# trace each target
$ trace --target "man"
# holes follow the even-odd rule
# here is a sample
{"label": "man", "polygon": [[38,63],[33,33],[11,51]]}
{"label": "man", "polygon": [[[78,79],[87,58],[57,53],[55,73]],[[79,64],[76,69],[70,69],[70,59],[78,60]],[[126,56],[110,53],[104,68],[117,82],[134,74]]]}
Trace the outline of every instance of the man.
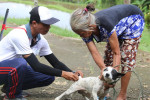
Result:
{"label": "man", "polygon": [[[11,31],[8,35],[4,37],[0,43],[0,85],[4,84],[3,90],[7,91],[6,92],[6,97],[5,95],[4,100],[26,100],[22,95],[22,90],[30,89],[32,88],[46,86],[50,84],[55,80],[54,76],[62,77],[68,80],[72,80],[74,81],[78,80],[78,75],[79,73],[83,77],[83,73],[80,71],[76,71],[75,73],[64,64],[57,59],[51,50],[48,43],[44,37],[42,36],[45,35],[49,30],[51,25],[59,21],[58,19],[54,18],[46,7],[39,6],[33,8],[30,13],[30,23],[19,27]],[[37,55],[44,56],[47,60],[54,68],[48,66],[39,62],[35,55]]]}

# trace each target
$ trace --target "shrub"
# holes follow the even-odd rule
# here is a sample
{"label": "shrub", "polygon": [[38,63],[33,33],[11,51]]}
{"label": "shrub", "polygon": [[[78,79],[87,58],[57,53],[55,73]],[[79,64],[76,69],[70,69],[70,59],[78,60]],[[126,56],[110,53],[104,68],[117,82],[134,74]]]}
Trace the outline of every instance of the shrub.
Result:
{"label": "shrub", "polygon": [[147,13],[145,15],[145,20],[146,26],[149,30],[150,28],[150,8]]}

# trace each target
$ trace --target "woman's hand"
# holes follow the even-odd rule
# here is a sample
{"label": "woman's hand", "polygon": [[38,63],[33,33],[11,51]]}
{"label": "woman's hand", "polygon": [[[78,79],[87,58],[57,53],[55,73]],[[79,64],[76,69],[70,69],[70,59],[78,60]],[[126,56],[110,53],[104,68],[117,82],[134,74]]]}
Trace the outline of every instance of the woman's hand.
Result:
{"label": "woman's hand", "polygon": [[76,74],[72,72],[70,72],[62,71],[62,75],[61,76],[66,79],[68,80],[77,81],[79,79],[78,74]]}
{"label": "woman's hand", "polygon": [[103,81],[104,81],[103,72],[105,68],[102,68],[100,74],[99,79]]}
{"label": "woman's hand", "polygon": [[106,90],[110,88],[112,88],[116,85],[115,84],[111,85],[105,82],[103,83],[105,88],[103,89]]}

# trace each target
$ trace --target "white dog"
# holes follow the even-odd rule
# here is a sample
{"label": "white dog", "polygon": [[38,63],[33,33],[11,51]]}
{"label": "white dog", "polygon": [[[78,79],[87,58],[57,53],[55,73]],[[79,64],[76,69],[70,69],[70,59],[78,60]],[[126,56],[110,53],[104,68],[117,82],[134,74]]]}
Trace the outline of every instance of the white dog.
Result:
{"label": "white dog", "polygon": [[123,76],[125,75],[121,73],[119,73],[114,69],[112,67],[108,67],[104,69],[103,74],[103,79],[105,80],[100,80],[98,75],[98,77],[93,77],[81,78],[79,75],[79,80],[72,84],[68,90],[67,90],[59,96],[56,98],[54,99],[56,100],[60,100],[63,96],[72,94],[73,93],[78,91],[78,93],[82,94],[83,98],[84,96],[86,100],[90,100],[88,99],[92,96],[94,100],[98,100],[98,96],[100,100],[101,99],[105,97],[104,96],[109,92],[109,89],[105,89],[104,91],[104,84],[103,86],[104,81],[109,84],[113,84],[113,83],[117,82],[117,80]]}

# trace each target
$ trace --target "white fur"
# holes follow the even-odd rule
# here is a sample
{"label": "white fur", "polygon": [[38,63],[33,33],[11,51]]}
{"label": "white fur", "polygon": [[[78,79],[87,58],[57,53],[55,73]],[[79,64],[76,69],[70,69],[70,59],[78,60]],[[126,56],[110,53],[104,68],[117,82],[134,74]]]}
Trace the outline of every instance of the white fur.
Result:
{"label": "white fur", "polygon": [[[79,80],[75,82],[71,85],[69,89],[64,92],[59,96],[54,99],[57,100],[61,100],[62,97],[66,95],[68,95],[80,90],[80,92],[78,93],[80,93],[84,96],[86,100],[90,100],[87,98],[90,98],[92,96],[94,100],[98,100],[98,96],[100,100],[101,99],[105,97],[104,96],[108,93],[109,89],[108,89],[104,91],[104,88],[103,81],[99,79],[99,75],[98,77],[93,77],[81,78],[81,76],[79,76]],[[107,74],[110,74],[110,77],[104,78],[105,79],[107,80],[105,81],[109,80],[109,83],[111,81],[112,77],[111,72],[113,69],[114,68],[109,68],[109,66],[105,72],[104,70],[103,76],[105,77],[107,72]]]}

